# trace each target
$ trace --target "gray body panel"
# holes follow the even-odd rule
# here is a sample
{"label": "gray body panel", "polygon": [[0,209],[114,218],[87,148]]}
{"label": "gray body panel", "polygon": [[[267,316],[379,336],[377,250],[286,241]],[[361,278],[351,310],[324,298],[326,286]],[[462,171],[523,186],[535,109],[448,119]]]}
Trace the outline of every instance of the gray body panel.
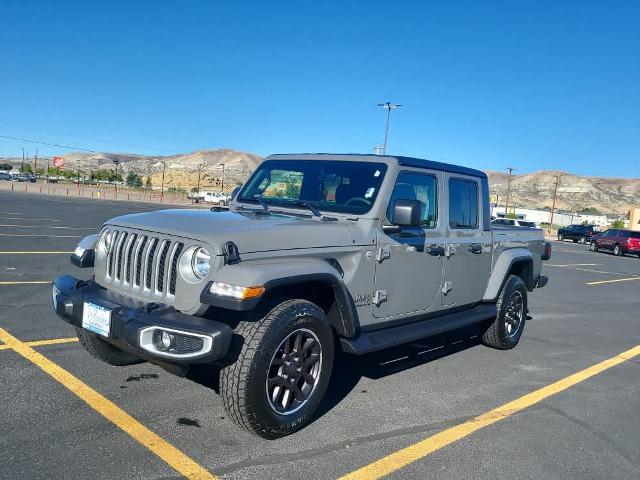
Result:
{"label": "gray body panel", "polygon": [[[202,314],[207,307],[200,302],[200,293],[210,281],[246,286],[264,285],[271,281],[314,274],[328,274],[345,285],[353,303],[359,330],[376,329],[399,322],[409,322],[426,314],[446,313],[451,309],[494,301],[514,259],[531,262],[531,272],[535,279],[541,272],[542,231],[537,229],[490,229],[489,224],[489,204],[486,174],[476,170],[406,157],[358,155],[301,154],[297,155],[277,155],[268,158],[282,160],[314,159],[385,162],[388,168],[379,193],[369,212],[359,216],[328,213],[335,221],[313,217],[307,209],[272,208],[271,216],[258,211],[259,206],[232,201],[229,212],[214,212],[206,210],[168,210],[117,217],[107,222],[105,228],[124,230],[130,233],[154,235],[162,241],[182,242],[185,250],[202,246],[208,249],[212,257],[211,269],[207,277],[197,282],[190,282],[177,274],[174,295],[169,295],[170,266],[166,267],[164,294],[158,295],[108,280],[105,255],[97,248],[95,268],[96,281],[101,285],[137,299],[171,304],[178,310],[191,314]],[[403,229],[395,233],[388,233],[382,228],[389,223],[386,212],[397,176],[401,170],[434,175],[438,180],[438,224],[433,228]],[[477,182],[479,195],[479,220],[477,228],[462,230],[450,229],[448,215],[448,181],[451,176]],[[224,243],[232,240],[238,246],[241,262],[234,265],[224,265]],[[447,255],[434,255],[428,252],[433,244],[446,250]]]}

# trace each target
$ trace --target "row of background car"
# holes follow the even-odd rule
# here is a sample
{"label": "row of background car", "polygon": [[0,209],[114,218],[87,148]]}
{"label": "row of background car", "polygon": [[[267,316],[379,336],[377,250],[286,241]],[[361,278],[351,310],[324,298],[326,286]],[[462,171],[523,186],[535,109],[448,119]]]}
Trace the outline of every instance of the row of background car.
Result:
{"label": "row of background car", "polygon": [[0,171],[0,180],[9,181],[27,182],[36,183],[36,176],[32,174],[24,173],[13,174],[5,171]]}
{"label": "row of background car", "polygon": [[575,243],[580,243],[584,244],[589,243],[591,251],[597,252],[601,250],[609,251],[618,256],[623,256],[627,254],[632,254],[637,255],[640,259],[640,231],[636,231],[625,229],[608,229],[603,232],[598,232],[594,225],[571,225],[558,230],[558,241],[571,240]]}

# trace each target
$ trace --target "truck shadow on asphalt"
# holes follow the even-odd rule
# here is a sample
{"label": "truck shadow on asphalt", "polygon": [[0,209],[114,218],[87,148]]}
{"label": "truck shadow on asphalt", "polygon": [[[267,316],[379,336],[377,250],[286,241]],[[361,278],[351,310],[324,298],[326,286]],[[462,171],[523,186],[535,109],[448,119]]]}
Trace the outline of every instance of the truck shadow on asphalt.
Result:
{"label": "truck shadow on asphalt", "polygon": [[[314,421],[321,417],[336,406],[353,391],[362,377],[376,380],[438,360],[480,344],[480,339],[482,334],[480,325],[474,325],[428,338],[418,341],[362,356],[347,354],[337,350],[332,377],[324,398],[315,415]],[[200,365],[194,366],[188,374],[187,378],[219,394],[218,368],[211,365]],[[359,393],[368,393],[364,390]]]}

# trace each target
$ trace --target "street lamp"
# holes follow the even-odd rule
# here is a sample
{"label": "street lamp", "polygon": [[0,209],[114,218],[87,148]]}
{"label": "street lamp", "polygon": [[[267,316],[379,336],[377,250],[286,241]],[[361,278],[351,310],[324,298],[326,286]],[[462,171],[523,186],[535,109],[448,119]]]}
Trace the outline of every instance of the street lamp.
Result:
{"label": "street lamp", "polygon": [[390,119],[391,112],[392,110],[402,106],[402,104],[395,104],[388,101],[384,103],[380,103],[377,105],[387,110],[387,117],[386,122],[384,142],[383,149],[383,155],[386,155],[388,134]]}
{"label": "street lamp", "polygon": [[161,185],[161,192],[160,201],[163,202],[164,192],[165,170],[166,172],[166,160],[163,160],[163,167]]}

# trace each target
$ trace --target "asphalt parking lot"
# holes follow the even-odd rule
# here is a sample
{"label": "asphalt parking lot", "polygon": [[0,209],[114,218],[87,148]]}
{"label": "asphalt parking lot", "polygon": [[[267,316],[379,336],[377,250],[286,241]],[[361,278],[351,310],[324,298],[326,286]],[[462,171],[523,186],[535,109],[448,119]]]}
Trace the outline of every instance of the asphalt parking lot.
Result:
{"label": "asphalt parking lot", "polygon": [[54,316],[50,306],[50,280],[63,273],[88,276],[69,264],[68,255],[81,237],[93,232],[105,220],[118,214],[158,209],[157,205],[0,192],[0,478],[93,478],[146,479],[187,477],[238,479],[297,478],[419,478],[471,479],[640,478],[640,259],[589,252],[586,246],[554,242],[554,255],[544,268],[550,279],[548,286],[530,296],[531,315],[518,348],[504,353],[479,345],[475,328],[363,357],[342,357],[320,415],[307,429],[283,439],[269,442],[242,431],[229,420],[206,370],[194,372],[189,378],[178,378],[151,364],[114,368],[91,358],[74,339],[75,330]]}

